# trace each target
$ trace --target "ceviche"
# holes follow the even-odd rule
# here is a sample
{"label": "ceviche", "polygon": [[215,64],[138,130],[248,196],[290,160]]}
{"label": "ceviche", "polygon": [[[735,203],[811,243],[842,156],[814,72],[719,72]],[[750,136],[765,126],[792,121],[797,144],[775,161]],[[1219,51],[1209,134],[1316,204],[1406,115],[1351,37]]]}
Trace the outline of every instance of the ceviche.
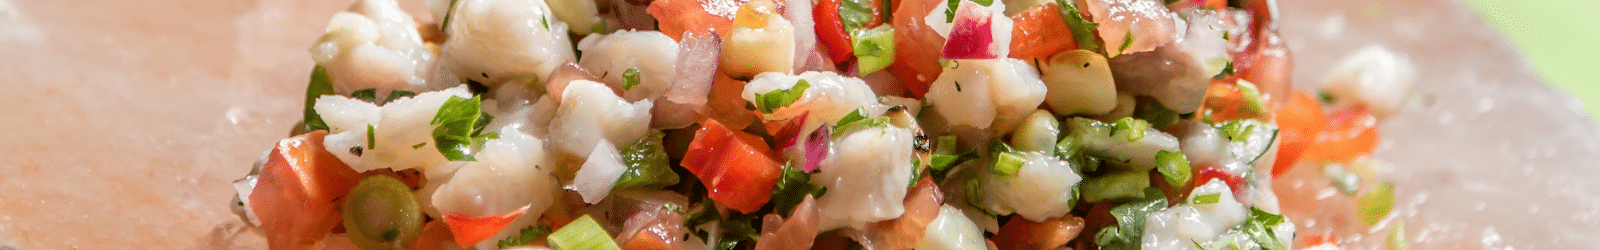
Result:
{"label": "ceviche", "polygon": [[[1274,177],[1297,166],[1318,168],[1356,204],[1346,208],[1309,208],[1346,211],[1369,225],[1388,218],[1394,190],[1364,166],[1378,142],[1377,123],[1403,104],[1412,73],[1405,58],[1375,46],[1349,59],[1321,90],[1292,90],[1290,53],[1276,31],[1277,10],[1273,0],[427,0],[431,20],[411,16],[394,0],[359,0],[335,16],[309,53],[316,64],[307,86],[303,121],[259,158],[250,174],[236,182],[235,212],[261,231],[272,249],[318,249],[337,244],[368,249],[1247,249],[1339,248],[1337,236],[1299,231],[1272,188]],[[1405,248],[1404,231],[1393,231],[1390,247]]]}

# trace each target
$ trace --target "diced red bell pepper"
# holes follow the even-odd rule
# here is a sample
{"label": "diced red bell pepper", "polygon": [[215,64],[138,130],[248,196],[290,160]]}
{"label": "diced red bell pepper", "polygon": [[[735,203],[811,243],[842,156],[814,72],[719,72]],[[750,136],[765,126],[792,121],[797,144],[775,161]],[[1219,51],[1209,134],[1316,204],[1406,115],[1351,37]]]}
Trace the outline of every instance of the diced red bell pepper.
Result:
{"label": "diced red bell pepper", "polygon": [[1241,200],[1241,196],[1245,183],[1244,178],[1238,175],[1233,174],[1220,169],[1214,166],[1202,166],[1196,171],[1193,187],[1198,187],[1206,184],[1214,180],[1220,180],[1225,182],[1231,190],[1236,200]]}
{"label": "diced red bell pepper", "polygon": [[1063,217],[1051,219],[1041,222],[1037,222],[1020,217],[1014,217],[1002,226],[992,239],[998,250],[1044,250],[1057,249],[1066,244],[1071,239],[1076,238],[1084,228],[1085,219],[1068,215]]}
{"label": "diced red bell pepper", "polygon": [[682,162],[683,166],[700,180],[708,190],[708,197],[724,206],[745,213],[755,212],[771,198],[771,191],[781,174],[782,165],[770,147],[760,138],[754,135],[730,129],[713,119],[706,119],[690,144]]}
{"label": "diced red bell pepper", "polygon": [[528,211],[528,205],[506,214],[476,217],[447,212],[443,214],[443,220],[448,225],[453,236],[457,244],[463,248],[467,248],[489,238],[502,230],[512,222]]}

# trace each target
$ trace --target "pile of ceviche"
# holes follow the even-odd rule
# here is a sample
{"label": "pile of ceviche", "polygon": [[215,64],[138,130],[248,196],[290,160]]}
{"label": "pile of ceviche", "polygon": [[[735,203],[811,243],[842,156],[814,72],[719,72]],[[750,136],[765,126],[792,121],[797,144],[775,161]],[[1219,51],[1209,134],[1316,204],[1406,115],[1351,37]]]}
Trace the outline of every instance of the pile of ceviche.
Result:
{"label": "pile of ceviche", "polygon": [[[324,36],[309,49],[316,64],[307,89],[303,122],[259,159],[250,175],[236,182],[235,210],[277,249],[311,249],[352,245],[364,249],[1110,249],[1276,249],[1338,246],[1333,236],[1297,235],[1294,222],[1284,217],[1271,185],[1273,178],[1298,164],[1348,163],[1365,160],[1377,144],[1376,121],[1395,110],[1404,95],[1400,89],[1368,87],[1405,72],[1362,70],[1375,62],[1395,64],[1395,56],[1379,48],[1346,67],[1347,74],[1316,94],[1291,89],[1289,52],[1275,31],[1275,5],[1263,0],[428,0],[432,21],[418,21],[392,0],[358,0],[349,10],[333,15]],[[1327,176],[1350,195],[1362,194],[1359,217],[1375,220],[1387,216],[1393,185],[1357,185],[1357,170],[1326,168]]]}

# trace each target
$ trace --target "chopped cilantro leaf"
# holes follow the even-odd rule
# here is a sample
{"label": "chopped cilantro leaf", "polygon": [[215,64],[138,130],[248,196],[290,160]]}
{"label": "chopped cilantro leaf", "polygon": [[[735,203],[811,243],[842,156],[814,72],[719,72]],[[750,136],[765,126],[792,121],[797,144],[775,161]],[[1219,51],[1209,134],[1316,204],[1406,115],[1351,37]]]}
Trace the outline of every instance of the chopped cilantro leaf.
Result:
{"label": "chopped cilantro leaf", "polygon": [[351,97],[356,99],[365,101],[367,102],[377,104],[376,97],[376,88],[369,88],[355,91],[351,93]]}
{"label": "chopped cilantro leaf", "polygon": [[313,71],[308,82],[304,107],[303,118],[303,126],[300,131],[328,130],[328,127],[325,122],[316,111],[314,107],[317,99],[324,95],[333,95],[334,91],[331,85],[331,81],[324,67],[320,65],[314,67]]}
{"label": "chopped cilantro leaf", "polygon": [[452,161],[475,161],[473,154],[476,142],[487,139],[481,136],[476,136],[475,131],[481,131],[483,127],[475,126],[485,119],[479,119],[484,116],[481,110],[481,100],[478,96],[468,99],[451,96],[441,107],[430,124],[435,126],[433,133],[436,148],[448,159]]}
{"label": "chopped cilantro leaf", "polygon": [[826,187],[809,183],[810,175],[799,168],[792,167],[785,165],[782,174],[775,186],[772,192],[771,203],[775,206],[773,211],[783,216],[787,216],[797,205],[803,201],[806,195],[810,195],[815,198],[819,198],[827,192]]}
{"label": "chopped cilantro leaf", "polygon": [[769,114],[781,108],[787,107],[804,96],[805,92],[810,86],[808,82],[802,79],[798,81],[790,89],[776,90],[762,94],[756,94],[754,105],[757,111],[767,114]]}
{"label": "chopped cilantro leaf", "polygon": [[1208,194],[1203,194],[1193,197],[1191,202],[1195,205],[1201,205],[1214,204],[1220,201],[1220,193],[1206,193]]}
{"label": "chopped cilantro leaf", "polygon": [[1072,32],[1073,37],[1081,49],[1098,52],[1100,51],[1094,32],[1098,25],[1084,18],[1070,0],[1055,0],[1060,7],[1061,15],[1068,27]]}
{"label": "chopped cilantro leaf", "polygon": [[551,233],[552,229],[548,226],[537,225],[533,226],[530,226],[520,229],[518,235],[508,237],[499,241],[497,245],[500,248],[507,248],[532,244],[537,240]]}
{"label": "chopped cilantro leaf", "polygon": [[866,25],[870,22],[874,15],[871,5],[871,0],[840,0],[838,12],[840,20],[844,30],[848,32],[860,29],[867,29]]}

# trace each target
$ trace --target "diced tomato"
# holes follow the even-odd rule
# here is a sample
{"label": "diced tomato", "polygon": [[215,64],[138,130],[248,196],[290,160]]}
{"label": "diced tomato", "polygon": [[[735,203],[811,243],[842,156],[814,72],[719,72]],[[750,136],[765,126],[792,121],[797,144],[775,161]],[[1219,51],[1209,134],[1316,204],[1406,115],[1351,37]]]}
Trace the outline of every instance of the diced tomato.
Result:
{"label": "diced tomato", "polygon": [[645,230],[641,230],[628,241],[623,243],[620,249],[627,250],[671,250],[674,236],[666,235],[666,230],[658,230],[647,228]]}
{"label": "diced tomato", "polygon": [[734,130],[739,130],[757,121],[759,117],[757,112],[746,108],[749,102],[741,97],[743,89],[747,82],[734,79],[718,72],[713,80],[711,92],[708,97],[704,113],[706,119],[714,119],[727,125],[734,126]]}
{"label": "diced tomato", "polygon": [[1014,23],[1009,57],[1026,61],[1041,60],[1061,52],[1079,48],[1075,40],[1071,38],[1072,31],[1061,17],[1059,6],[1053,3],[1048,3],[1032,7],[1011,17]]}
{"label": "diced tomato", "polygon": [[1240,199],[1244,187],[1245,181],[1243,177],[1225,171],[1214,166],[1203,166],[1198,168],[1195,177],[1193,187],[1198,187],[1206,184],[1214,180],[1220,180],[1225,182],[1234,194],[1235,199]]}
{"label": "diced tomato", "polygon": [[1311,235],[1304,235],[1295,237],[1299,239],[1299,248],[1305,248],[1318,246],[1325,245],[1332,245],[1337,243],[1338,239],[1332,235],[1326,234],[1313,234]]}
{"label": "diced tomato", "polygon": [[1258,118],[1267,118],[1269,110],[1259,110],[1266,107],[1249,105],[1249,100],[1238,86],[1238,78],[1229,78],[1214,80],[1207,89],[1203,104],[1203,108],[1213,121],[1225,121]]}
{"label": "diced tomato", "polygon": [[827,49],[828,56],[836,66],[842,68],[854,59],[853,51],[853,47],[850,36],[845,31],[839,15],[840,0],[819,0],[813,11],[813,18],[815,22],[816,35]]}
{"label": "diced tomato", "polygon": [[249,198],[251,208],[260,220],[270,249],[305,249],[315,246],[338,226],[342,224],[342,210],[338,200],[347,194],[361,178],[360,174],[342,162],[323,147],[323,138],[329,133],[323,129],[284,139],[278,142],[270,154],[260,173],[257,184]]}
{"label": "diced tomato", "polygon": [[913,97],[920,99],[925,95],[933,81],[944,71],[938,62],[946,40],[924,23],[923,18],[933,11],[938,6],[947,3],[942,0],[901,0],[896,6],[891,23],[896,32],[895,41],[895,60],[887,69],[897,77],[911,93]]}
{"label": "diced tomato", "polygon": [[[675,40],[680,40],[680,36],[686,31],[695,32],[703,32],[708,31],[715,32],[721,37],[730,37],[731,28],[735,14],[744,1],[736,0],[654,0],[645,10],[658,20],[658,29]],[[716,8],[732,8],[730,9],[714,9]]]}
{"label": "diced tomato", "polygon": [[1299,159],[1317,138],[1327,122],[1327,118],[1323,113],[1320,102],[1310,94],[1302,91],[1297,91],[1292,93],[1284,105],[1275,111],[1275,118],[1279,128],[1278,140],[1279,144],[1275,162],[1272,169],[1273,176],[1278,176],[1286,172],[1297,164]]}
{"label": "diced tomato", "polygon": [[1236,74],[1239,78],[1249,81],[1256,85],[1264,95],[1270,97],[1265,100],[1271,105],[1281,104],[1281,98],[1269,98],[1287,95],[1293,87],[1290,78],[1293,68],[1293,64],[1290,51],[1285,43],[1275,32],[1262,32],[1257,39],[1243,55],[1236,55],[1234,63]]}
{"label": "diced tomato", "polygon": [[731,130],[712,118],[702,122],[703,127],[698,131],[681,164],[702,182],[708,190],[708,197],[727,207],[745,213],[753,213],[771,199],[771,191],[781,174],[781,164],[769,146],[760,137],[739,131]]}
{"label": "diced tomato", "polygon": [[1071,239],[1076,238],[1084,228],[1086,221],[1082,218],[1067,215],[1060,218],[1051,219],[1041,222],[1037,222],[1020,217],[1014,217],[1001,227],[991,240],[999,250],[1046,250],[1057,249],[1066,244]]}
{"label": "diced tomato", "polygon": [[1327,123],[1323,131],[1317,136],[1315,141],[1303,156],[1303,160],[1348,163],[1361,156],[1371,154],[1377,145],[1379,136],[1376,126],[1376,118],[1365,105],[1356,105],[1333,111],[1329,113]]}
{"label": "diced tomato", "polygon": [[1227,0],[1205,0],[1203,4],[1204,7],[1208,7],[1214,9],[1226,9],[1227,7]]}
{"label": "diced tomato", "polygon": [[422,232],[410,250],[434,250],[443,248],[443,244],[453,239],[453,237],[448,226],[441,221],[435,221],[427,222],[423,227]]}
{"label": "diced tomato", "polygon": [[940,213],[943,200],[943,194],[929,177],[923,177],[908,192],[903,202],[905,211],[901,216],[894,219],[878,222],[873,225],[879,237],[879,241],[884,242],[879,246],[888,246],[894,249],[911,249],[919,245],[925,233],[927,225],[933,221]]}
{"label": "diced tomato", "polygon": [[443,220],[448,226],[453,235],[456,242],[461,247],[466,248],[476,244],[481,241],[485,240],[499,232],[515,220],[527,212],[529,206],[524,207],[506,214],[476,217],[447,212],[443,214]]}

